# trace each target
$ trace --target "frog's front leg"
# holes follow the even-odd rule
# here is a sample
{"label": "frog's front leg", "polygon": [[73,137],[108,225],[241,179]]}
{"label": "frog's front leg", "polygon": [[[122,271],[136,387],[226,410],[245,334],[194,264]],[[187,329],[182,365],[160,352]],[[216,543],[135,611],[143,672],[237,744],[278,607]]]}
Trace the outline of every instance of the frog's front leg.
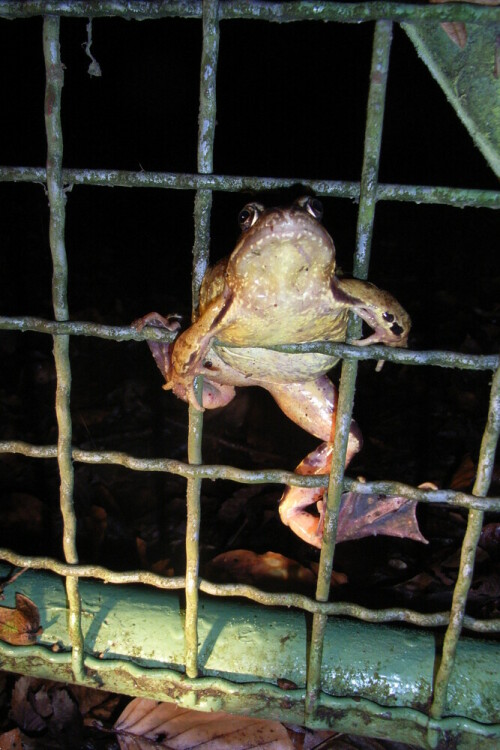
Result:
{"label": "frog's front leg", "polygon": [[411,320],[409,315],[394,297],[390,293],[376,287],[371,283],[355,279],[342,279],[334,279],[332,286],[332,293],[339,305],[344,305],[360,316],[373,329],[373,333],[365,338],[352,342],[358,346],[379,343],[397,347],[406,347],[411,326]]}
{"label": "frog's front leg", "polygon": [[[173,353],[178,341],[166,343],[158,341],[148,340],[148,345],[159,369],[166,381],[163,387],[166,390],[173,390],[176,395],[185,401],[189,401],[188,388],[182,383],[178,382],[173,366]],[[235,397],[235,390],[232,385],[213,382],[209,377],[204,377],[203,384],[202,404],[204,408],[218,408],[226,405]],[[163,316],[156,312],[152,312],[136,320],[132,324],[138,331],[142,331],[144,327],[148,326],[160,328],[175,332],[180,329],[179,315]]]}
{"label": "frog's front leg", "polygon": [[[307,456],[296,468],[296,474],[329,474],[334,446],[335,419],[337,404],[337,390],[328,377],[324,376],[314,381],[298,384],[286,384],[266,386],[286,415],[304,429],[324,441],[318,448]],[[312,545],[322,547],[324,492],[324,488],[310,488],[288,487],[282,497],[279,509],[281,521],[303,540]],[[361,433],[356,423],[352,420],[349,434],[346,458],[346,466],[362,446]],[[304,509],[316,503],[320,512],[318,517]]]}
{"label": "frog's front leg", "polygon": [[231,292],[227,288],[210,303],[199,318],[185,331],[177,339],[172,350],[170,379],[167,383],[167,387],[172,389],[177,396],[187,401],[197,409],[201,410],[206,406],[199,403],[194,392],[194,380],[196,376],[202,374],[210,378],[210,366],[206,367],[205,362],[213,340],[220,331],[232,302]]}

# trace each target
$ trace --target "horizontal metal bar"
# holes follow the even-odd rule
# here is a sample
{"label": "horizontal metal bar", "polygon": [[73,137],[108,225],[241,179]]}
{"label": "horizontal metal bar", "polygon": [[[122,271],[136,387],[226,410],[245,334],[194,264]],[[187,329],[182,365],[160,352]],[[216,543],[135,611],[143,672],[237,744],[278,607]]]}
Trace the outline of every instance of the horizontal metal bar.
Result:
{"label": "horizontal metal bar", "polygon": [[[318,352],[340,358],[350,358],[360,360],[382,360],[405,365],[427,365],[474,370],[496,370],[500,365],[500,355],[476,355],[437,350],[419,351],[400,349],[379,345],[364,347],[333,342],[312,342],[300,344],[291,344],[269,347],[274,350],[287,353],[303,353]],[[141,333],[131,326],[108,326],[89,322],[75,321],[56,322],[34,317],[12,317],[0,316],[0,330],[7,330],[25,332],[29,331],[50,334],[65,334],[91,336],[120,342],[131,340],[137,341],[150,340],[169,342],[175,340],[176,334],[152,327],[145,327]]]}
{"label": "horizontal metal bar", "polygon": [[[318,3],[313,1],[291,2],[266,2],[258,0],[225,0],[220,6],[220,19],[231,19],[264,20],[272,22],[287,22],[311,20],[356,23],[384,19],[390,19],[398,22],[407,21],[460,21],[476,23],[500,20],[500,9],[484,6],[455,4],[447,5],[435,5],[409,4],[383,1],[343,3],[339,2]],[[169,17],[202,18],[202,0],[148,0],[127,0],[100,0],[96,2],[85,0],[25,0],[18,2],[11,0],[0,0],[0,18],[24,18],[46,14],[70,17],[118,17],[139,20],[152,20]]]}
{"label": "horizontal metal bar", "polygon": [[[352,617],[368,622],[402,622],[422,627],[443,627],[449,623],[450,613],[446,611],[429,614],[420,613],[410,609],[393,607],[373,610],[363,606],[346,602],[320,602],[303,594],[291,593],[273,593],[265,592],[253,586],[244,584],[217,584],[199,577],[199,590],[212,596],[235,597],[242,597],[266,606],[295,607],[311,613],[318,613],[330,616],[343,616]],[[18,567],[49,571],[62,576],[75,576],[102,580],[111,584],[140,584],[155,587],[164,590],[179,590],[185,587],[185,576],[165,577],[149,571],[127,571],[117,572],[98,565],[71,565],[49,557],[42,557],[21,555],[7,548],[0,548],[0,559]],[[489,633],[500,633],[500,618],[485,620],[481,620],[465,615],[464,627],[474,632]]]}
{"label": "horizontal metal bar", "polygon": [[[137,458],[121,452],[106,451],[88,451],[73,447],[72,460],[88,464],[106,464],[121,465],[136,471],[167,472],[189,479],[194,478],[214,480],[223,479],[248,484],[276,483],[304,487],[327,487],[328,479],[327,475],[301,475],[282,470],[244,470],[229,466],[205,464],[195,465],[172,459],[151,459]],[[382,481],[362,482],[344,477],[344,490],[363,494],[376,494],[402,496],[414,501],[432,504],[447,504],[454,507],[473,508],[480,510],[496,512],[500,511],[500,497],[478,497],[464,493],[450,490],[424,490],[399,482]],[[16,453],[33,458],[53,459],[57,456],[56,446],[38,446],[20,441],[0,441],[0,453]]]}
{"label": "horizontal metal bar", "polygon": [[[294,187],[298,185],[308,188],[319,196],[345,198],[358,201],[360,193],[360,183],[352,181],[314,180],[299,177],[289,178],[252,176],[215,175],[199,174],[93,169],[63,169],[63,179],[69,190],[76,185],[89,185],[105,187],[146,187],[188,190],[207,189],[230,192],[275,190]],[[413,185],[378,184],[376,194],[376,200],[400,201],[454,206],[459,207],[482,207],[500,209],[500,192],[491,190]],[[45,167],[16,167],[2,166],[0,170],[0,182],[45,183]]]}

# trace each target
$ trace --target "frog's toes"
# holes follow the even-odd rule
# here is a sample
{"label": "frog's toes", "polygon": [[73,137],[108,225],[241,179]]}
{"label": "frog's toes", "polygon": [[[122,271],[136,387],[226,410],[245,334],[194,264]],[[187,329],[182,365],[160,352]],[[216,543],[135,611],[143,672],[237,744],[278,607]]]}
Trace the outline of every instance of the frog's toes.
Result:
{"label": "frog's toes", "polygon": [[180,322],[181,316],[176,314],[172,314],[165,317],[156,312],[150,312],[144,316],[133,321],[131,325],[140,332],[147,326],[160,328],[164,328],[173,332],[178,330],[181,326]]}
{"label": "frog's toes", "polygon": [[279,511],[282,522],[289,527],[302,540],[318,548],[322,547],[323,523],[323,513],[317,516],[304,510],[304,508],[314,503],[319,491],[315,488],[311,490],[307,488],[290,487],[285,492],[279,507]]}

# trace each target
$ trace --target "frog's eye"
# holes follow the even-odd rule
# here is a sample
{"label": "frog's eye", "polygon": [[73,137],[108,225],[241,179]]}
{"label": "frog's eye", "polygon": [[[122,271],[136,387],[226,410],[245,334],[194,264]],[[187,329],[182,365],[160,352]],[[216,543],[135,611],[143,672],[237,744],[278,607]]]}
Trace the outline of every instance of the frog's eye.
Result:
{"label": "frog's eye", "polygon": [[308,212],[314,218],[321,221],[323,214],[323,206],[320,200],[314,197],[309,196],[305,196],[296,200],[296,205],[300,206],[304,210]]}
{"label": "frog's eye", "polygon": [[264,209],[263,205],[256,203],[249,203],[240,212],[238,216],[238,222],[242,231],[248,231],[255,223]]}

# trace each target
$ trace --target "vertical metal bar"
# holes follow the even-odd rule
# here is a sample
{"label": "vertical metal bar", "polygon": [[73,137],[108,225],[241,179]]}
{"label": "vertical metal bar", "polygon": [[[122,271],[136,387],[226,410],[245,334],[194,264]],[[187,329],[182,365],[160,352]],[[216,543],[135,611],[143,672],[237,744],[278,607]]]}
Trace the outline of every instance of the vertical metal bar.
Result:
{"label": "vertical metal bar", "polygon": [[[374,218],[379,164],[390,50],[392,39],[392,23],[388,21],[378,21],[375,27],[368,101],[359,211],[357,228],[356,249],[354,260],[354,276],[363,279],[367,277]],[[328,601],[336,539],[338,515],[341,498],[348,438],[352,414],[357,368],[357,360],[346,360],[342,364],[335,435],[335,450],[333,455],[325,513],[323,544],[321,550],[316,597],[320,601]],[[306,695],[306,716],[313,713],[320,692],[323,642],[327,619],[325,615],[315,614],[313,620]],[[350,320],[348,334],[350,338],[357,337],[361,334],[361,321]]]}
{"label": "vertical metal bar", "polygon": [[[472,508],[468,515],[468,523],[462,546],[459,570],[453,596],[450,620],[444,639],[441,661],[436,677],[434,689],[434,697],[430,713],[433,718],[441,718],[445,706],[448,686],[453,668],[458,641],[462,628],[468,594],[472,580],[476,550],[483,523],[484,512]],[[500,369],[495,372],[492,383],[488,418],[481,445],[477,475],[472,494],[486,497],[491,481],[496,450],[500,433]]]}
{"label": "vertical metal bar", "polygon": [[[45,117],[47,140],[47,186],[50,208],[50,218],[49,235],[53,266],[52,294],[55,319],[60,322],[69,318],[67,298],[67,262],[64,238],[65,224],[65,196],[62,178],[63,138],[61,123],[61,100],[64,76],[60,55],[59,33],[61,20],[57,17],[46,16],[43,25],[43,44],[46,72]],[[68,563],[78,563],[76,544],[76,520],[73,504],[73,468],[71,454],[72,430],[70,407],[71,373],[69,354],[69,335],[55,335],[53,339],[57,380],[56,397],[56,413],[58,425],[58,462],[61,482],[60,489],[60,504],[63,521],[63,551]],[[81,606],[77,577],[66,577],[66,589],[69,606],[69,629],[72,646],[72,667],[75,680],[80,680],[84,678],[83,649],[83,638],[81,626]]]}
{"label": "vertical metal bar", "polygon": [[[219,6],[217,0],[203,0],[203,45],[200,75],[200,95],[198,153],[198,172],[205,174],[213,173],[213,150],[216,110],[216,73],[219,43]],[[187,489],[186,568],[186,673],[190,678],[198,675],[198,635],[197,631],[200,511],[201,479],[188,479]],[[201,283],[208,265],[212,190],[200,190],[196,192],[194,209],[195,227],[195,237],[193,249],[193,268],[192,285],[193,317],[196,316]],[[201,463],[202,413],[190,406],[189,420],[188,461],[195,464]],[[202,378],[198,378],[195,389],[198,400],[202,398]]]}

